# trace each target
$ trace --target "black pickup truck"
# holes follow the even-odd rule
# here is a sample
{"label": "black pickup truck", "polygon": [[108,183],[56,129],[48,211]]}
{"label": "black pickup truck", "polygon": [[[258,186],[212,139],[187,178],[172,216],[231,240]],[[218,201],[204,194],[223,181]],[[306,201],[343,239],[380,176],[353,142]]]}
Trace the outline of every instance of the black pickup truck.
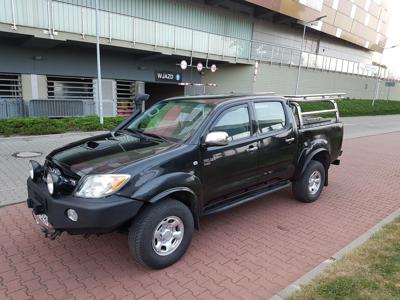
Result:
{"label": "black pickup truck", "polygon": [[[335,99],[341,98],[344,94],[333,94],[285,97],[281,96],[252,94],[246,95],[201,96],[172,98],[159,102],[146,111],[134,114],[111,132],[75,142],[55,150],[48,155],[43,166],[31,160],[30,176],[27,181],[28,191],[27,206],[33,210],[33,216],[47,237],[54,239],[64,231],[73,234],[96,234],[128,230],[128,243],[132,254],[140,263],[152,268],[163,268],[176,262],[185,252],[190,244],[194,228],[199,229],[201,216],[217,213],[291,186],[295,198],[304,202],[312,202],[318,199],[324,186],[328,186],[328,171],[331,164],[339,164],[338,158],[342,152],[343,126],[340,121]],[[309,112],[301,112],[300,101],[323,101],[333,105],[332,109]],[[336,114],[332,119],[325,116],[330,113]],[[315,117],[322,112],[323,117]]]}

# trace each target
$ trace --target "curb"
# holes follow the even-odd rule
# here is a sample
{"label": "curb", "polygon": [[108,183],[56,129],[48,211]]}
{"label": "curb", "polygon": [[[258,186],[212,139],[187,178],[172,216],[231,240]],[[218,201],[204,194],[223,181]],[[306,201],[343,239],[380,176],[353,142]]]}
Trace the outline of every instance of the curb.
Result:
{"label": "curb", "polygon": [[400,216],[400,209],[396,210],[356,239],[330,257],[330,258],[326,260],[321,263],[316,267],[302,276],[301,277],[279,292],[271,297],[270,300],[282,300],[287,298],[292,295],[296,292],[301,290],[301,286],[307,284],[319,275],[331,264],[336,261],[340,260],[344,256],[350,253],[365,243],[370,237],[381,229],[386,225],[390,223]]}

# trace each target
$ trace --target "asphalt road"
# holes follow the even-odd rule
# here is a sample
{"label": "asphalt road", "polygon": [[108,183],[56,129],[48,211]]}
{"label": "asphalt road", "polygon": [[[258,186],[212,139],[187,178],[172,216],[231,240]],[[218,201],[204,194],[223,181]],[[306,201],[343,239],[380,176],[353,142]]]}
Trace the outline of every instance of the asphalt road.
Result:
{"label": "asphalt road", "polygon": [[350,117],[342,118],[342,122],[344,123],[344,128],[345,138],[355,138],[365,136],[375,135],[398,131],[400,131],[400,115],[390,115],[388,116],[377,116],[355,117]]}
{"label": "asphalt road", "polygon": [[[25,186],[29,168],[28,166],[30,158],[17,158],[11,155],[21,151],[37,151],[43,153],[39,157],[33,158],[43,164],[45,156],[54,149],[60,146],[97,134],[92,132],[87,133],[71,133],[42,136],[0,138],[0,180],[2,183],[0,187],[0,207],[6,205],[26,201],[26,190]],[[396,131],[400,131],[400,115],[395,115],[391,116],[363,117],[342,118],[342,121],[345,125],[345,138],[348,139],[365,136],[381,134]]]}

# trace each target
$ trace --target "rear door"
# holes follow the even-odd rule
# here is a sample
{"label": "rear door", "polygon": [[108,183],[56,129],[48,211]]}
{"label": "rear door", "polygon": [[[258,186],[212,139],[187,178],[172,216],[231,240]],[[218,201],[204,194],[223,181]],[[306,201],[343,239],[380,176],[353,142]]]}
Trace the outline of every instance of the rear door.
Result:
{"label": "rear door", "polygon": [[207,205],[214,204],[233,196],[247,187],[255,184],[259,178],[259,174],[257,173],[259,156],[258,143],[252,124],[252,115],[248,104],[240,104],[227,109],[218,116],[207,132],[220,131],[226,131],[232,140],[228,145],[222,146],[209,146],[203,149],[202,153],[204,196]]}
{"label": "rear door", "polygon": [[260,173],[264,180],[269,181],[276,181],[285,180],[291,178],[295,169],[295,159],[297,151],[297,140],[292,121],[289,117],[289,112],[285,109],[285,105],[282,101],[276,100],[262,100],[253,102],[254,113],[257,125],[257,134],[259,138],[259,143],[260,157],[259,161]]}

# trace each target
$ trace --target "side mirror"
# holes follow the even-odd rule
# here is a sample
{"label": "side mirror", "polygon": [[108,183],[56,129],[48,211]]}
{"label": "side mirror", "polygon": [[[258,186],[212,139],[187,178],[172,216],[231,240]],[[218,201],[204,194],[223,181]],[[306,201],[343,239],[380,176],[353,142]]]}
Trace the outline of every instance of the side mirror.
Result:
{"label": "side mirror", "polygon": [[227,133],[223,131],[214,131],[216,132],[211,132],[207,134],[205,141],[205,144],[209,146],[221,146],[228,145],[231,140],[231,139]]}

